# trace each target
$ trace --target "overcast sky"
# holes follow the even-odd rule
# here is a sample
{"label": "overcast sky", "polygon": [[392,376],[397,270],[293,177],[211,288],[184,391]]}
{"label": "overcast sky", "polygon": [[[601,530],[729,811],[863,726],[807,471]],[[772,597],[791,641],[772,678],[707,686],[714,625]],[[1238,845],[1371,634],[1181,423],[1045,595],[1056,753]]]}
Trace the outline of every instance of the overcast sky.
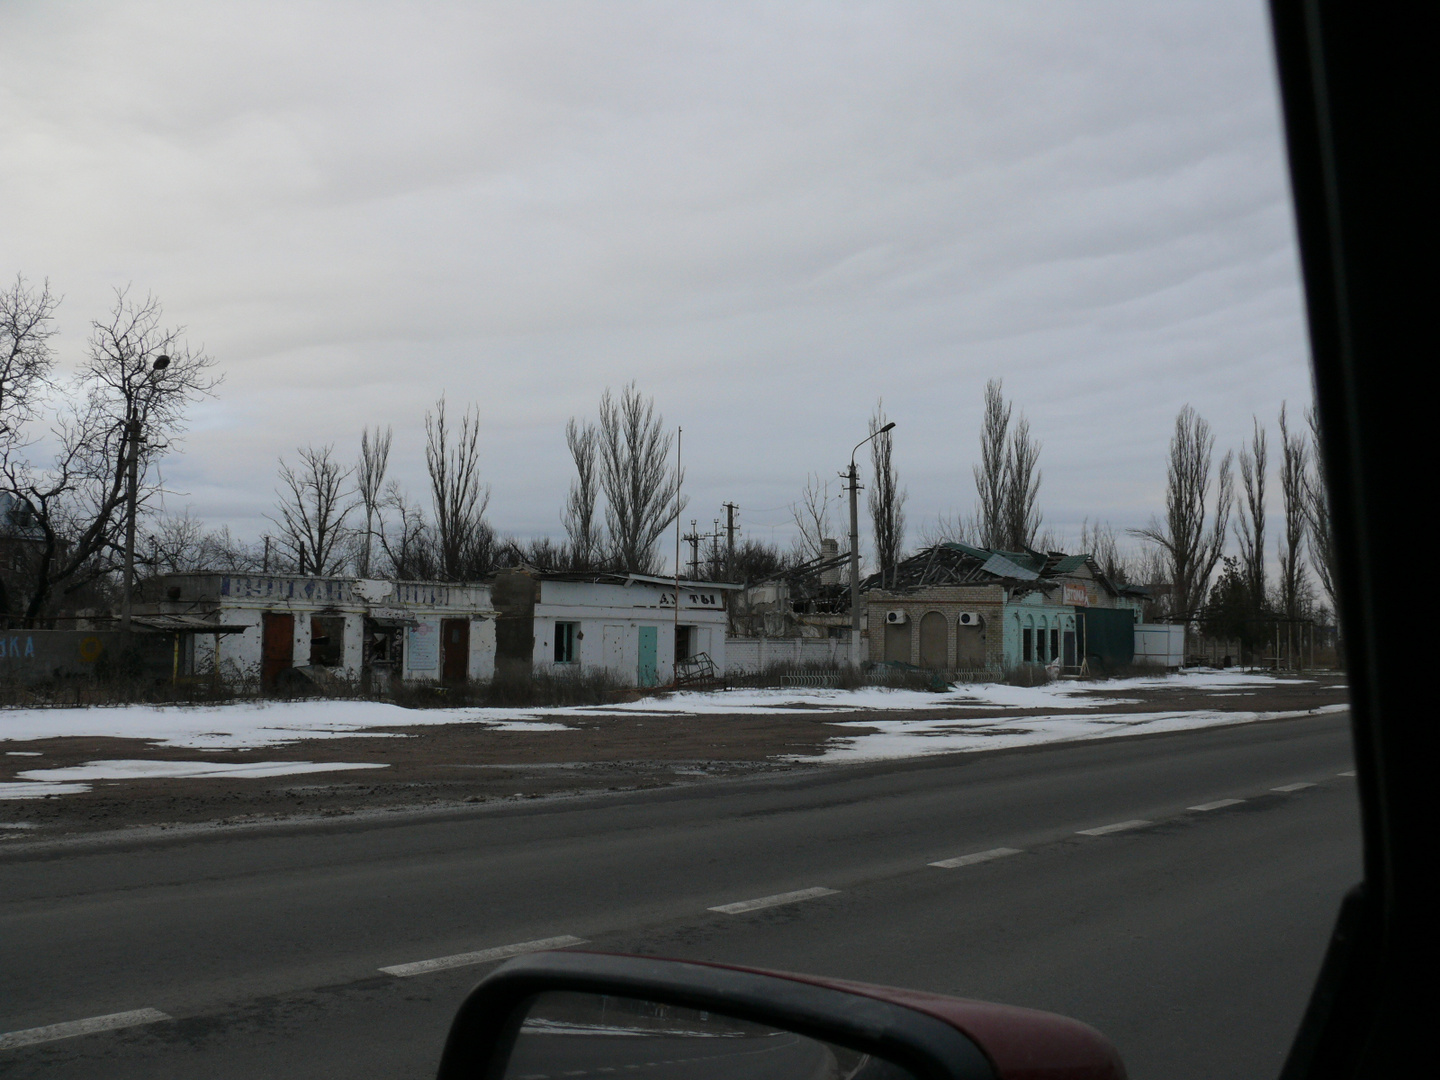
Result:
{"label": "overcast sky", "polygon": [[25,3],[0,4],[0,277],[20,272],[61,292],[59,356],[72,367],[117,285],[153,292],[226,373],[217,399],[196,409],[183,452],[166,463],[170,504],[255,537],[274,498],[276,456],[313,442],[352,457],[364,424],[394,424],[394,475],[422,494],[423,415],[438,396],[479,405],[493,525],[515,535],[556,534],[570,471],[562,430],[569,415],[593,415],[602,390],[634,380],[683,434],[690,510],[705,526],[734,500],[748,534],[789,544],[788,509],[811,471],[834,477],[881,397],[892,420],[912,543],[927,520],[972,510],[982,385],[997,375],[1041,442],[1045,523],[1073,536],[1083,516],[1136,526],[1162,506],[1166,449],[1176,411],[1189,401],[1215,426],[1220,446],[1240,446],[1251,420],[1310,402],[1307,350],[1271,58],[1262,2],[716,3]]}

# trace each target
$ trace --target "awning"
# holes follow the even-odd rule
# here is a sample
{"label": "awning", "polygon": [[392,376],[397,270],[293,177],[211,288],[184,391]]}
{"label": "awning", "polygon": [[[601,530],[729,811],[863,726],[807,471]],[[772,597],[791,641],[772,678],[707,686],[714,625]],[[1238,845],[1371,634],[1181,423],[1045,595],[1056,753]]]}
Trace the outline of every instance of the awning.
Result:
{"label": "awning", "polygon": [[250,626],[225,624],[203,616],[176,614],[160,614],[156,615],[132,616],[132,625],[137,629],[150,632],[215,634],[243,633]]}

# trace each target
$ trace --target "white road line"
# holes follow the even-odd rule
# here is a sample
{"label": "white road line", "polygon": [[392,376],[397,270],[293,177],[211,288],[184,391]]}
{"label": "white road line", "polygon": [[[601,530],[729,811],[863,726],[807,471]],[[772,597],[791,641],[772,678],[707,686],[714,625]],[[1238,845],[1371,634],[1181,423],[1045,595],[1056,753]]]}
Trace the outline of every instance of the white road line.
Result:
{"label": "white road line", "polygon": [[382,972],[398,977],[409,977],[452,968],[475,965],[538,951],[566,948],[585,943],[585,939],[568,935],[497,947],[489,949],[380,968]]}
{"label": "white road line", "polygon": [[1021,853],[1021,849],[1002,847],[935,862],[927,864],[933,867],[944,868],[955,868],[977,864],[1015,854]]}
{"label": "white road line", "polygon": [[1309,788],[1315,786],[1315,783],[1303,782],[1299,782],[1276,787],[1271,789],[1273,792],[1289,793]]}
{"label": "white road line", "polygon": [[737,914],[835,894],[838,890],[821,887],[807,889],[784,893],[746,901],[711,907],[707,910],[727,914]]}
{"label": "white road line", "polygon": [[1343,771],[1336,774],[1337,777],[1346,778],[1352,778],[1356,777],[1356,771],[1352,770],[1347,771]]}
{"label": "white road line", "polygon": [[153,1008],[140,1009],[0,1034],[0,1049],[10,1049],[69,1038],[87,1034],[133,1027],[173,1019],[169,1015]]}
{"label": "white road line", "polygon": [[1152,824],[1149,820],[1139,819],[1134,819],[1083,830],[1078,830],[1078,835],[1099,836],[1147,826]]}
{"label": "white road line", "polygon": [[1238,798],[1229,798],[1196,805],[1186,808],[1192,811],[1209,811],[1228,807],[1244,803],[1247,800]]}

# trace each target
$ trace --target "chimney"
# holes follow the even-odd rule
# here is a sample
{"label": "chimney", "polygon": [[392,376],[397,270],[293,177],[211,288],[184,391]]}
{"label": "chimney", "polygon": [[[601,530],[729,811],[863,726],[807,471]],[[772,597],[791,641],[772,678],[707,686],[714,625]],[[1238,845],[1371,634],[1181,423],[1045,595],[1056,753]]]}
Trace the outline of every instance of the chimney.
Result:
{"label": "chimney", "polygon": [[[829,538],[821,539],[821,558],[826,559],[835,559],[839,553],[839,547],[838,540]],[[836,565],[821,572],[821,585],[838,585],[840,581],[840,569]]]}

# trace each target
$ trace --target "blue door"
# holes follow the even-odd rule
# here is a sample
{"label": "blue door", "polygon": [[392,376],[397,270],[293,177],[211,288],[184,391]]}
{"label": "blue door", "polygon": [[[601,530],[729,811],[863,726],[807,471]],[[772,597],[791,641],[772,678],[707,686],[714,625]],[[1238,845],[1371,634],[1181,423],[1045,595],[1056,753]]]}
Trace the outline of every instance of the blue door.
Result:
{"label": "blue door", "polygon": [[657,626],[639,626],[639,637],[637,682],[640,687],[654,687],[657,683]]}

